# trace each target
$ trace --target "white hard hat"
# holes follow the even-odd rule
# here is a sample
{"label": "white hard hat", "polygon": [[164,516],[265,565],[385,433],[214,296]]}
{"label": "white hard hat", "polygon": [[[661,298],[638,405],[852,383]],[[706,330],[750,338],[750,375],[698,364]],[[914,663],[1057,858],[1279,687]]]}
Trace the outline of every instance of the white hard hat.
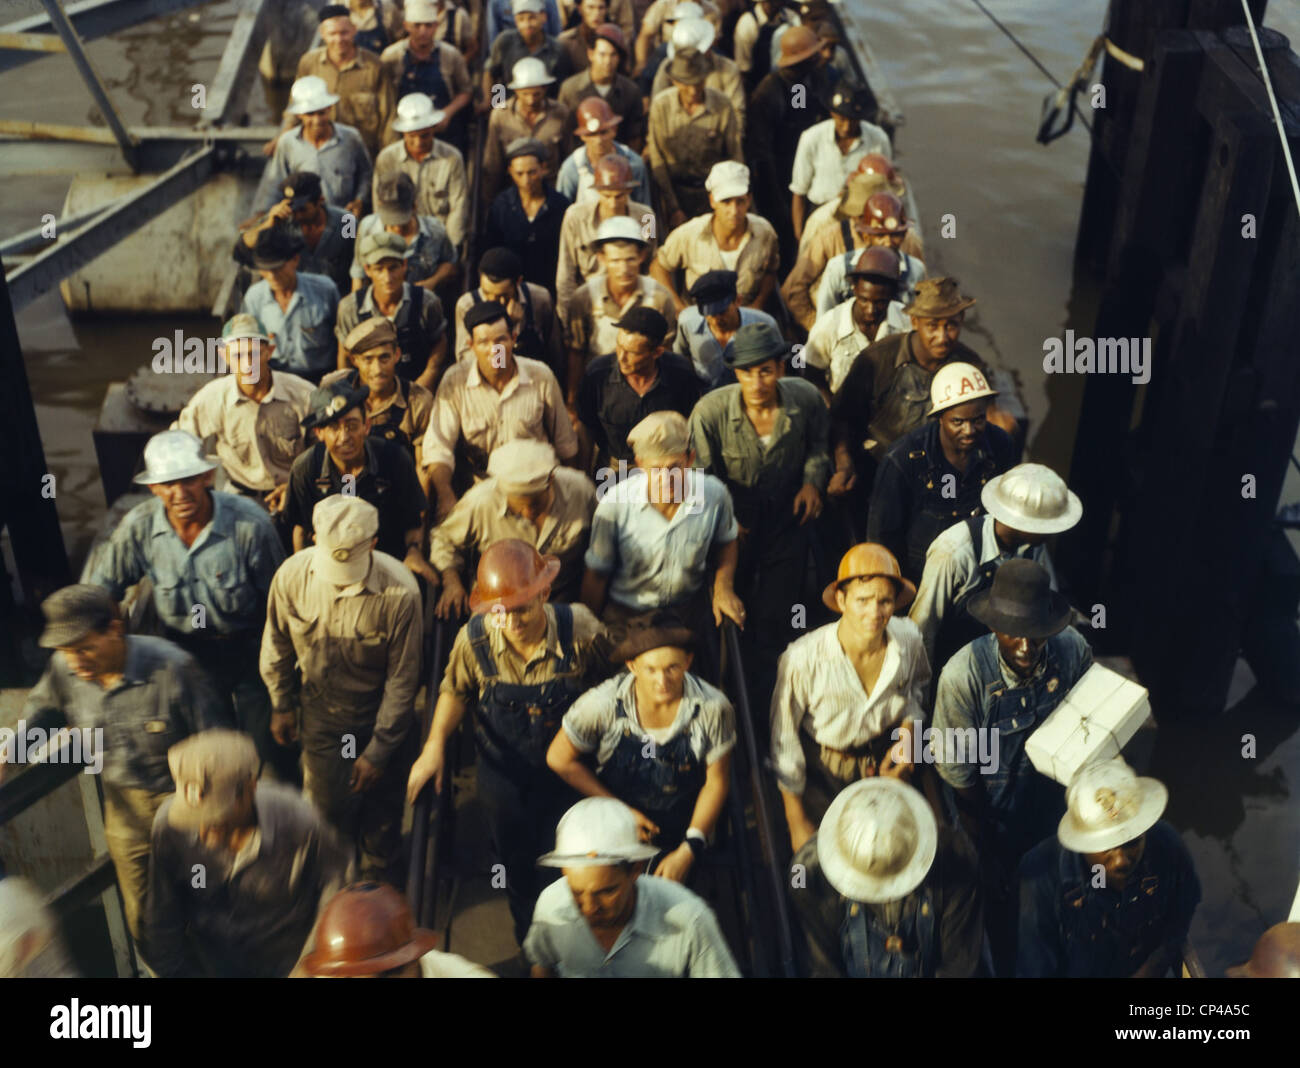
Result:
{"label": "white hard hat", "polygon": [[982,490],[981,503],[990,516],[1015,530],[1033,534],[1056,534],[1070,529],[1078,523],[1083,511],[1080,498],[1068,489],[1063,479],[1048,467],[1035,463],[1022,463],[989,481]]}
{"label": "white hard hat", "polygon": [[1079,853],[1099,853],[1115,848],[1144,834],[1159,820],[1167,804],[1168,790],[1155,778],[1139,777],[1120,756],[1111,759],[1087,765],[1077,771],[1066,792],[1067,811],[1058,825],[1058,839],[1066,849]]}
{"label": "white hard hat", "polygon": [[338,102],[341,97],[330,92],[324,80],[317,76],[306,76],[296,80],[291,87],[290,103],[287,110],[290,114],[301,115],[322,110]]}
{"label": "white hard hat", "polygon": [[531,56],[527,56],[516,62],[512,69],[512,81],[508,84],[507,88],[515,91],[523,89],[537,88],[552,84],[557,80],[549,74],[543,61]]}
{"label": "white hard hat", "polygon": [[601,222],[594,237],[589,244],[593,248],[598,247],[606,241],[621,240],[632,241],[644,246],[648,243],[641,224],[630,216],[616,215]]}
{"label": "white hard hat", "polygon": [[997,396],[998,391],[991,388],[981,371],[972,364],[961,362],[946,362],[935,374],[931,384],[931,407],[926,415],[932,416],[942,411],[980,398]]}
{"label": "white hard hat", "polygon": [[193,477],[216,469],[219,465],[205,456],[202,442],[195,435],[183,430],[168,430],[155,435],[147,442],[144,451],[145,470],[136,475],[133,480],[136,484],[147,485],[166,483]]}
{"label": "white hard hat", "polygon": [[556,848],[538,859],[538,865],[545,867],[578,867],[605,866],[650,859],[660,851],[657,846],[641,842],[634,813],[624,802],[607,797],[591,797],[578,802],[561,818],[556,831]]}
{"label": "white hard hat", "polygon": [[927,800],[914,788],[890,777],[873,777],[853,783],[837,795],[819,826],[816,851],[824,874],[835,890],[851,901],[881,903],[902,899],[924,881],[937,851],[937,823]]}
{"label": "white hard hat", "polygon": [[428,95],[421,93],[411,93],[402,97],[397,106],[393,127],[394,131],[401,133],[418,131],[438,126],[445,118],[445,113],[435,107],[433,100]]}
{"label": "white hard hat", "polygon": [[708,20],[701,17],[683,17],[679,16],[674,24],[666,52],[668,59],[672,59],[678,49],[694,48],[701,52],[707,52],[714,42],[716,35],[715,27]]}

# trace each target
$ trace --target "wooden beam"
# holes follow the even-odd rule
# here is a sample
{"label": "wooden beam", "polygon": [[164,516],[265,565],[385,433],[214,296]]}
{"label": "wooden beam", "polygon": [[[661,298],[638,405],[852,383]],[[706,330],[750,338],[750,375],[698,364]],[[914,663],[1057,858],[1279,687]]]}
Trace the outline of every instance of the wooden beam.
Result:
{"label": "wooden beam", "polygon": [[66,48],[62,40],[55,36],[47,34],[6,32],[0,32],[0,50],[28,51],[54,53],[66,52]]}

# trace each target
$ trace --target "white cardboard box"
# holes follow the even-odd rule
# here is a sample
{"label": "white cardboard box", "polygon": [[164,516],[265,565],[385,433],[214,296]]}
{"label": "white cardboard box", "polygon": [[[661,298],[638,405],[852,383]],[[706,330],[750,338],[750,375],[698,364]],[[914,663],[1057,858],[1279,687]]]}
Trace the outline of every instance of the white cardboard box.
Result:
{"label": "white cardboard box", "polygon": [[1148,716],[1150,711],[1148,690],[1100,664],[1093,664],[1060,704],[1027,739],[1025,750],[1036,770],[1067,786],[1077,770],[1085,764],[1117,756]]}

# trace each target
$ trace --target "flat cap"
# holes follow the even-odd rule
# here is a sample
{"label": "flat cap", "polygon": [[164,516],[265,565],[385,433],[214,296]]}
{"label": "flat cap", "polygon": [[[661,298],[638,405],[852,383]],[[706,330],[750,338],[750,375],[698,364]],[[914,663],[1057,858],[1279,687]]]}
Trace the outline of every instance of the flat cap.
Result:
{"label": "flat cap", "polygon": [[726,270],[711,270],[701,275],[690,288],[689,295],[704,316],[717,316],[726,311],[737,298],[738,273],[734,271]]}
{"label": "flat cap", "polygon": [[783,360],[788,353],[789,347],[778,331],[767,323],[750,323],[740,327],[733,338],[731,351],[725,359],[727,366],[734,369],[744,369],[772,359]]}
{"label": "flat cap", "polygon": [[627,443],[633,450],[634,456],[649,459],[657,459],[680,456],[689,452],[690,446],[689,428],[686,419],[678,411],[662,410],[651,414],[639,422],[628,434]]}
{"label": "flat cap", "polygon": [[261,767],[254,742],[247,734],[227,729],[212,729],[192,735],[168,749],[168,764],[177,789],[168,812],[167,821],[173,826],[186,829],[209,823],[219,823],[233,812],[254,787]]}
{"label": "flat cap", "polygon": [[506,147],[505,158],[507,162],[523,156],[532,156],[542,163],[547,162],[550,158],[550,152],[546,145],[538,139],[530,137],[517,137],[509,142]]}
{"label": "flat cap", "polygon": [[328,424],[340,418],[353,409],[363,405],[369,394],[369,387],[363,385],[353,389],[344,378],[315,389],[309,400],[309,412],[300,422],[305,429],[314,429]]}
{"label": "flat cap", "polygon": [[60,589],[46,598],[42,604],[46,625],[39,639],[39,645],[44,648],[58,648],[75,644],[90,633],[103,631],[116,614],[114,602],[106,590],[99,586],[87,584],[74,584]]}
{"label": "flat cap", "polygon": [[397,338],[396,330],[391,321],[380,315],[375,315],[360,322],[350,330],[344,341],[344,347],[348,352],[356,354],[365,352],[387,344],[396,344]]}
{"label": "flat cap", "polygon": [[263,341],[271,341],[269,335],[265,327],[257,317],[249,313],[238,313],[225,323],[222,330],[222,340],[227,343],[243,339],[257,339]]}
{"label": "flat cap", "polygon": [[553,447],[547,442],[530,439],[515,439],[498,446],[492,453],[488,462],[488,473],[504,493],[511,495],[526,495],[540,493],[549,485],[551,475],[558,465],[558,459]]}
{"label": "flat cap", "polygon": [[406,260],[412,252],[406,241],[401,235],[382,230],[373,230],[368,232],[360,239],[358,255],[363,266],[371,266],[386,259],[395,259]]}
{"label": "flat cap", "polygon": [[621,330],[626,330],[646,336],[658,345],[664,341],[668,332],[668,323],[664,316],[652,307],[638,305],[629,310],[614,325]]}
{"label": "flat cap", "polygon": [[316,569],[327,581],[339,586],[349,586],[364,579],[370,567],[373,542],[379,530],[379,513],[374,505],[355,495],[334,494],[319,501],[313,510],[312,520],[315,537]]}

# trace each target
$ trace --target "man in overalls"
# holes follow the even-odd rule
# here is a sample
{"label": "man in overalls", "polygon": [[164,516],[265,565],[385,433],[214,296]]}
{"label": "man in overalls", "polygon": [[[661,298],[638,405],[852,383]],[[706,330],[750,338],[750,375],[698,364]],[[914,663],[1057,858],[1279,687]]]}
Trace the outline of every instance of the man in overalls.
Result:
{"label": "man in overalls", "polygon": [[442,789],[448,741],[472,703],[477,768],[477,797],[483,806],[497,861],[503,866],[516,937],[522,945],[538,893],[546,883],[535,867],[535,860],[549,841],[562,814],[576,796],[546,765],[546,753],[568,709],[582,692],[608,675],[608,643],[602,626],[583,605],[548,605],[549,590],[561,567],[556,557],[542,557],[533,546],[514,538],[496,542],[482,556],[470,601],[471,619],[456,638],[441,685],[429,738],[409,777],[407,793],[412,803],[427,782]]}
{"label": "man in overalls", "polygon": [[731,751],[736,741],[734,708],[722,692],[690,672],[696,635],[669,611],[630,624],[625,638],[613,649],[612,658],[627,665],[627,672],[584,694],[568,712],[547,756],[548,765],[565,781],[588,797],[615,797],[634,809],[640,830],[663,850],[652,873],[677,882],[686,882],[696,860],[703,855],[725,804],[730,782]]}
{"label": "man in overalls", "polygon": [[410,93],[423,93],[432,99],[436,109],[443,113],[443,125],[434,129],[438,137],[465,153],[468,141],[467,107],[471,98],[471,84],[466,60],[448,38],[452,31],[454,19],[448,19],[443,27],[443,39],[438,39],[439,10],[431,0],[406,0],[404,11],[407,38],[389,45],[380,57],[396,84],[396,95],[399,100]]}
{"label": "man in overalls", "polygon": [[522,258],[512,249],[507,247],[487,248],[480,258],[478,269],[478,286],[458,297],[454,311],[456,326],[456,360],[472,358],[470,331],[464,325],[465,313],[477,303],[495,301],[505,305],[516,332],[513,351],[518,356],[539,360],[551,368],[559,381],[563,382],[567,371],[560,324],[555,314],[554,303],[545,287],[525,280]]}
{"label": "man in overalls", "polygon": [[946,827],[939,827],[926,798],[916,789],[895,779],[876,777],[854,783],[839,794],[814,834],[795,855],[791,867],[791,898],[806,941],[809,978],[928,978],[971,977],[978,967],[983,936],[976,859],[966,841]]}
{"label": "man in overalls", "polygon": [[948,528],[930,544],[916,598],[909,614],[920,630],[936,677],[949,658],[967,643],[983,635],[987,629],[968,613],[969,598],[988,588],[998,568],[1009,559],[1020,557],[1034,560],[1048,572],[1053,590],[1058,588],[1046,542],[1049,537],[1072,528],[1082,516],[1082,504],[1055,472],[1041,464],[1023,463],[989,481],[980,495],[986,515],[970,517]]}
{"label": "man in overalls", "polygon": [[1139,776],[1119,757],[1080,768],[1069,787],[1067,812],[1055,833],[1026,855],[1020,867],[1020,922],[1016,975],[1022,977],[1146,978],[1177,974],[1192,917],[1202,895],[1189,852],[1175,829],[1160,818],[1168,799],[1167,789],[1157,780]]}
{"label": "man in overalls", "polygon": [[282,746],[302,736],[305,796],[355,849],[362,878],[397,879],[402,816],[402,786],[413,746],[414,702],[419,685],[423,634],[419,589],[412,574],[390,555],[374,551],[379,531],[379,510],[358,496],[335,494],[317,504],[312,515],[317,544],[285,561],[272,582],[259,666],[272,702],[271,732]]}
{"label": "man in overalls", "polygon": [[[977,848],[986,896],[986,920],[996,973],[1008,976],[1014,964],[1016,910],[1014,873],[1021,856],[1051,831],[1063,808],[1062,789],[1032,767],[1024,747],[1031,732],[1054,710],[1092,664],[1092,650],[1080,633],[1068,626],[1071,612],[1067,599],[1052,590],[1046,570],[1030,559],[1011,559],[998,569],[989,589],[971,598],[968,611],[992,631],[962,648],[944,667],[937,689],[932,738],[936,770],[955,793],[955,807],[961,823]],[[996,758],[981,764],[979,753]]]}

